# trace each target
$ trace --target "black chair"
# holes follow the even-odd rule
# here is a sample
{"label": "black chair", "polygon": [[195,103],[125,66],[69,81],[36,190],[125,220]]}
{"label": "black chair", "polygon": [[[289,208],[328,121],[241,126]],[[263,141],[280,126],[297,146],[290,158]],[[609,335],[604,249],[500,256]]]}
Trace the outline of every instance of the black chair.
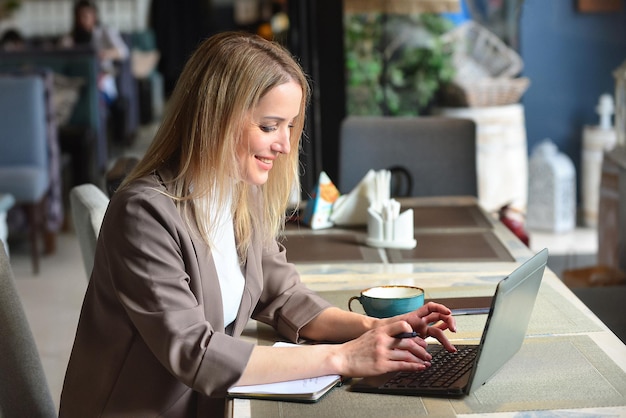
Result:
{"label": "black chair", "polygon": [[474,120],[433,116],[406,117],[357,116],[348,116],[342,123],[340,130],[338,188],[343,193],[348,193],[354,188],[370,169],[378,170],[386,169],[392,172],[391,191],[393,197],[420,196],[442,196],[459,195],[478,196],[476,164],[476,126]]}

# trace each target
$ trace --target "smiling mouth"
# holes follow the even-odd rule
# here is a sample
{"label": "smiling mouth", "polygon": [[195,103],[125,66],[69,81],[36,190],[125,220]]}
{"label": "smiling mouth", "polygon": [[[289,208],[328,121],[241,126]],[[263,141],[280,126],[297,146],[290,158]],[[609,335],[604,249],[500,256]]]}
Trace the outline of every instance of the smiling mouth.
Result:
{"label": "smiling mouth", "polygon": [[273,160],[265,158],[261,157],[257,157],[258,160],[262,162],[267,164],[271,164]]}

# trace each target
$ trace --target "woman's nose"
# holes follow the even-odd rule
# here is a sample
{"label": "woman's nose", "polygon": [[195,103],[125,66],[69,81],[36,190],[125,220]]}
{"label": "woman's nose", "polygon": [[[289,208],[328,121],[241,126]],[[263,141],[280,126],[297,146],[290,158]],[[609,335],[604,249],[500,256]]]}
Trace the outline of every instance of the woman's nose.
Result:
{"label": "woman's nose", "polygon": [[281,131],[280,135],[277,141],[273,145],[272,149],[277,152],[284,154],[289,154],[291,146],[290,143],[290,138],[291,130],[287,128],[287,129]]}

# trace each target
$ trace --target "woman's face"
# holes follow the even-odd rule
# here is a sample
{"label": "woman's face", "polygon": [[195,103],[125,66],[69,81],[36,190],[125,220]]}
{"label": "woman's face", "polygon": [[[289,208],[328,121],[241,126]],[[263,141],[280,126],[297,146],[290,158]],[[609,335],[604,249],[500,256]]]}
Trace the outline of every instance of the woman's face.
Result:
{"label": "woman's face", "polygon": [[267,181],[269,173],[273,166],[273,162],[282,154],[288,154],[290,150],[290,140],[293,121],[298,115],[302,98],[302,89],[296,82],[291,81],[272,88],[261,100],[257,107],[250,112],[247,124],[243,132],[243,138],[237,149],[237,157],[242,180],[254,185],[262,185]]}
{"label": "woman's face", "polygon": [[78,10],[77,15],[78,25],[83,29],[87,31],[91,31],[95,27],[97,18],[95,10],[89,7],[84,7]]}

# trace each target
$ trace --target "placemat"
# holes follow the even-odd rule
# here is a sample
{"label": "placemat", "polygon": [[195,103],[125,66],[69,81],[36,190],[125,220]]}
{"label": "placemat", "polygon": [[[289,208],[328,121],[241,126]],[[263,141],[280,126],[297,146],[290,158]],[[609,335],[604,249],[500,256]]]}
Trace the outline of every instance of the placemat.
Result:
{"label": "placemat", "polygon": [[287,249],[287,261],[300,263],[341,262],[347,263],[352,262],[367,262],[378,263],[383,261],[377,249],[359,243],[358,239],[356,234],[345,233],[330,233],[326,234],[307,234],[303,235],[291,234],[281,237],[280,241]]}
{"label": "placemat", "polygon": [[[409,204],[402,203],[402,211],[413,208],[414,218],[414,229],[437,229],[460,228],[466,228],[489,229],[493,228],[493,224],[485,213],[477,204],[453,206],[434,205],[430,206]],[[310,227],[304,224],[297,218],[286,223],[285,229],[288,231],[295,231],[300,230],[311,231]],[[366,225],[350,227],[343,226],[339,229],[352,229],[362,231],[366,231]]]}
{"label": "placemat", "polygon": [[499,412],[519,410],[578,408],[584,408],[626,405],[626,373],[610,359],[602,349],[589,337],[585,335],[527,339],[520,350],[490,381],[465,399],[452,402],[454,410],[458,413],[481,412]]}
{"label": "placemat", "polygon": [[436,416],[454,416],[458,414],[484,413],[620,406],[626,406],[626,373],[609,358],[592,339],[584,335],[573,335],[560,337],[527,339],[519,352],[490,380],[482,387],[469,396],[459,399],[446,399],[357,393],[350,391],[350,384],[335,389],[315,404],[304,404],[284,402],[252,401],[250,405],[251,417],[287,417],[314,418],[323,417],[346,418],[381,417],[406,418],[425,415]]}
{"label": "placemat", "polygon": [[390,263],[403,263],[433,261],[516,261],[506,248],[490,230],[470,232],[429,233],[416,230],[415,237],[418,245],[413,249],[408,250],[392,249],[386,249]]}
{"label": "placemat", "polygon": [[474,228],[491,229],[493,225],[482,210],[477,205],[455,206],[409,206],[405,207],[403,206],[402,210],[410,208],[414,211],[414,229],[447,228]]}

